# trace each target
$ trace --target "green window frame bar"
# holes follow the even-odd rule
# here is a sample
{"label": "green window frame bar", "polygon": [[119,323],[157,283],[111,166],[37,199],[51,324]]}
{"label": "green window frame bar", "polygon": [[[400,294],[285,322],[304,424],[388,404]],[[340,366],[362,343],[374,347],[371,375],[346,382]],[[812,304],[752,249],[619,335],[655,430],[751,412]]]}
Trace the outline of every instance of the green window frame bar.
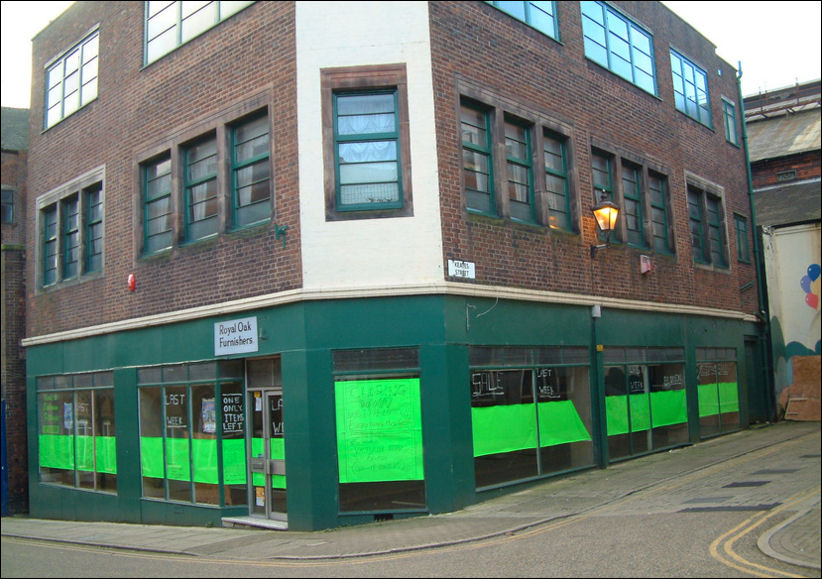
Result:
{"label": "green window frame bar", "polygon": [[556,3],[553,1],[491,1],[489,3],[504,12],[536,29],[554,39],[559,41],[559,31],[556,14]]}
{"label": "green window frame bar", "polygon": [[734,220],[736,237],[737,253],[737,257],[740,262],[749,263],[751,262],[751,257],[748,230],[748,224],[747,219],[745,216],[738,214],[734,214]]}
{"label": "green window frame bar", "polygon": [[[142,495],[144,499],[214,506],[247,505],[247,462],[244,399],[244,373],[242,360],[215,361],[137,368],[138,386]],[[243,405],[240,409],[230,409],[226,400],[231,400],[231,405]],[[201,403],[196,409],[192,401],[196,398]],[[237,420],[242,424],[241,432],[237,430]]]}
{"label": "green window frame bar", "polygon": [[696,348],[698,376],[698,395],[700,434],[702,439],[735,431],[742,428],[741,419],[736,348],[717,347],[713,348]]}
{"label": "green window frame bar", "polygon": [[160,159],[145,163],[142,168],[143,184],[143,254],[148,255],[172,248],[173,238],[172,200],[172,178],[171,173],[172,165],[170,156],[166,156]]}
{"label": "green window frame bar", "polygon": [[652,35],[612,7],[602,2],[582,1],[581,6],[585,56],[626,80],[653,95],[657,94]]}
{"label": "green window frame bar", "polygon": [[722,97],[723,115],[725,131],[726,141],[736,146],[739,146],[739,135],[737,125],[736,107],[734,103],[725,97]]}
{"label": "green window frame bar", "polygon": [[336,202],[336,211],[352,211],[398,209],[403,208],[403,194],[398,89],[385,90],[334,92],[333,99]]}
{"label": "green window frame bar", "polygon": [[419,354],[417,348],[388,348],[364,350],[338,350],[333,352],[334,367],[335,425],[337,452],[339,507],[341,514],[371,514],[375,512],[421,512],[426,507]]}
{"label": "green window frame bar", "polygon": [[145,1],[144,49],[144,64],[148,65],[255,2],[243,2],[234,1],[228,2],[219,1],[188,3],[178,1],[172,2],[156,1]]}
{"label": "green window frame bar", "polygon": [[39,479],[41,484],[52,484],[105,493],[117,493],[117,466],[114,405],[115,401],[113,371],[36,377],[38,423],[38,459]]}
{"label": "green window frame bar", "polygon": [[217,160],[218,150],[216,137],[212,135],[196,142],[186,148],[184,152],[184,175],[185,237],[186,241],[194,241],[218,234],[218,189],[217,180],[218,164]]}
{"label": "green window frame bar", "polygon": [[270,146],[270,127],[267,113],[249,119],[231,128],[232,213],[232,222],[235,227],[243,227],[263,222],[271,219]]}
{"label": "green window frame bar", "polygon": [[513,219],[530,223],[536,223],[536,215],[532,155],[532,131],[531,127],[521,122],[507,119],[504,124],[504,136],[506,155],[507,184],[509,197],[509,208],[510,214]]}
{"label": "green window frame bar", "polygon": [[672,75],[676,109],[711,129],[713,127],[711,115],[709,90],[706,72],[701,68],[672,48],[670,52]]}
{"label": "green window frame bar", "polygon": [[543,155],[545,175],[548,210],[548,224],[550,228],[568,231],[573,230],[569,185],[567,147],[567,139],[563,137],[544,130],[543,139]]}
{"label": "green window frame bar", "polygon": [[643,248],[648,247],[645,239],[641,174],[641,168],[631,164],[623,163],[621,172],[624,220],[627,238],[627,242],[632,245]]}
{"label": "green window frame bar", "polygon": [[467,208],[469,212],[475,212],[492,216],[497,216],[494,182],[492,145],[491,116],[490,111],[472,103],[463,102],[460,111],[460,129],[462,137],[463,167],[463,176]]}
{"label": "green window frame bar", "polygon": [[61,200],[60,204],[61,212],[61,246],[62,250],[61,267],[62,278],[67,280],[79,276],[80,246],[80,218],[79,199],[76,194]]}
{"label": "green window frame bar", "polygon": [[669,200],[667,178],[650,171],[648,177],[649,180],[648,187],[650,195],[651,218],[653,242],[653,249],[658,252],[669,254],[673,253],[669,230],[670,226]]}
{"label": "green window frame bar", "polygon": [[608,347],[603,354],[606,420],[605,420],[609,451],[609,460],[614,461],[689,443],[684,352],[683,348],[654,348]]}
{"label": "green window frame bar", "polygon": [[591,393],[589,349],[584,347],[511,348],[500,347],[471,347],[469,354],[473,450],[477,491],[483,491],[586,468],[594,465],[591,413]]}
{"label": "green window frame bar", "polygon": [[42,286],[48,286],[57,282],[58,276],[58,215],[57,204],[54,204],[42,210],[42,261]]}

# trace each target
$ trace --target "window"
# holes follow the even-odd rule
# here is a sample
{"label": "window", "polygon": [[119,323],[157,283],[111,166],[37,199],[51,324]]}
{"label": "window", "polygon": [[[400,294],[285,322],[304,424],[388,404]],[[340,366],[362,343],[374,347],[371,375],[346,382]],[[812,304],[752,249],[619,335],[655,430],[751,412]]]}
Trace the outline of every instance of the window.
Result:
{"label": "window", "polygon": [[410,137],[408,130],[407,82],[405,65],[379,65],[321,70],[321,79],[323,99],[324,163],[326,190],[326,220],[338,220],[409,216],[413,215],[413,202],[411,186]]}
{"label": "window", "polygon": [[507,179],[507,188],[510,205],[509,209],[512,218],[528,222],[536,222],[532,164],[531,135],[531,128],[513,120],[508,120],[504,123]]}
{"label": "window", "polygon": [[545,132],[543,139],[543,158],[544,162],[547,198],[549,218],[548,225],[552,228],[567,230],[572,230],[570,195],[568,179],[568,160],[566,146],[566,139],[553,133]]}
{"label": "window", "polygon": [[494,1],[490,3],[499,9],[539,30],[550,37],[555,39],[559,39],[559,34],[556,17],[556,3],[552,1]]}
{"label": "window", "polygon": [[726,253],[725,230],[721,198],[689,183],[688,188],[688,201],[693,253],[695,262],[725,268],[728,264]]}
{"label": "window", "polygon": [[647,246],[644,235],[643,217],[643,199],[641,177],[641,167],[623,161],[621,173],[624,220],[627,238],[627,242],[633,245],[643,247]]}
{"label": "window", "polygon": [[14,212],[14,204],[15,190],[10,188],[3,187],[1,194],[2,194],[2,199],[0,205],[0,209],[2,213],[0,221],[4,224],[13,224],[15,219]]}
{"label": "window", "polygon": [[137,373],[138,379],[140,458],[143,498],[215,505],[245,505],[247,481],[242,360],[232,360],[140,368]]}
{"label": "window", "polygon": [[722,98],[723,108],[723,113],[725,129],[726,140],[733,145],[739,145],[739,141],[737,129],[736,108],[734,103],[724,97]]}
{"label": "window", "polygon": [[734,214],[734,220],[736,236],[737,256],[739,261],[749,263],[751,260],[748,233],[748,223],[746,217],[738,214]]}
{"label": "window", "polygon": [[651,94],[656,94],[656,83],[653,56],[653,40],[651,34],[641,28],[627,17],[613,8],[601,2],[583,1],[581,5],[585,56]]}
{"label": "window", "polygon": [[649,171],[648,176],[648,187],[650,194],[651,226],[652,227],[653,249],[658,252],[669,253],[673,253],[673,244],[670,235],[670,222],[669,199],[667,179],[662,175]]}
{"label": "window", "polygon": [[490,112],[464,103],[460,111],[460,125],[462,138],[463,158],[463,175],[468,209],[488,214],[496,214],[496,206],[493,182],[492,143],[492,137],[490,127]]}
{"label": "window", "polygon": [[[592,165],[593,193],[593,202],[592,206],[603,200],[609,200],[616,203],[619,201],[615,198],[613,183],[613,158],[603,152],[593,151],[591,158]],[[600,239],[604,239],[605,234],[597,228],[597,232]],[[618,235],[618,229],[613,234]]]}
{"label": "window", "polygon": [[185,219],[185,240],[190,241],[201,239],[216,234],[218,230],[217,143],[216,137],[211,136],[184,149],[184,197]]}
{"label": "window", "polygon": [[155,0],[145,2],[145,43],[144,58],[145,64],[151,63],[253,3],[249,1],[184,2],[180,1]]}
{"label": "window", "polygon": [[98,67],[99,31],[94,31],[88,36],[46,68],[46,103],[45,128],[49,128],[59,121],[86,105],[98,96]]}
{"label": "window", "polygon": [[41,482],[108,493],[117,492],[117,461],[116,450],[113,373],[109,372],[38,377],[36,381],[38,421],[39,476]]}
{"label": "window", "polygon": [[267,115],[263,115],[244,122],[233,127],[231,132],[232,196],[232,222],[235,227],[247,226],[271,218],[271,201],[269,148],[269,123]]}
{"label": "window", "polygon": [[40,286],[44,287],[101,272],[103,267],[104,225],[104,203],[102,169],[98,169],[79,179],[44,195],[37,199],[40,261]]}
{"label": "window", "polygon": [[142,168],[143,190],[143,227],[144,243],[143,252],[148,255],[172,247],[173,236],[171,158],[167,156],[158,160],[147,163]]}
{"label": "window", "polygon": [[705,71],[672,49],[670,55],[676,108],[690,117],[709,127],[713,127],[711,118],[707,76]]}
{"label": "window", "polygon": [[737,372],[736,350],[732,348],[723,348],[696,348],[698,376],[698,398],[700,433],[701,438],[722,434],[737,430],[741,427],[739,386]]}

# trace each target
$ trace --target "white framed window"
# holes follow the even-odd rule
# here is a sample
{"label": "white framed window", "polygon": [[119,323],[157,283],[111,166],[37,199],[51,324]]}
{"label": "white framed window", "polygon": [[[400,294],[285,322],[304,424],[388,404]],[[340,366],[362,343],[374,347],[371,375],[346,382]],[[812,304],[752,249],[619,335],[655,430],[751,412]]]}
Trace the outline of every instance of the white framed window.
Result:
{"label": "white framed window", "polygon": [[47,129],[96,99],[98,92],[99,30],[95,29],[74,46],[46,66],[46,91],[44,124]]}

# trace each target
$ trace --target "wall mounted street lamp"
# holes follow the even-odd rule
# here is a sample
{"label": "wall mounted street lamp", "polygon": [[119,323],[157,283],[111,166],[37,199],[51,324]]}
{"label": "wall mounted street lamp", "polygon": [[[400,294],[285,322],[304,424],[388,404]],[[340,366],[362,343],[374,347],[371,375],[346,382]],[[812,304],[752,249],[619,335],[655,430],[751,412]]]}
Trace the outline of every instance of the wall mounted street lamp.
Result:
{"label": "wall mounted street lamp", "polygon": [[590,251],[591,259],[595,258],[598,250],[610,246],[609,238],[616,225],[620,210],[618,206],[611,201],[606,199],[606,192],[602,190],[600,201],[591,209],[599,228],[605,235],[605,243],[591,246]]}

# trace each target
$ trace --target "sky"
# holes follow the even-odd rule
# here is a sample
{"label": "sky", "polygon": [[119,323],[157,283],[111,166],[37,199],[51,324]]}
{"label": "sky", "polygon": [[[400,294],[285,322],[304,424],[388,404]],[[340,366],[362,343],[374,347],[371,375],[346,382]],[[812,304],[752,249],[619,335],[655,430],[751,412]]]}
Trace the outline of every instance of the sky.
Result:
{"label": "sky", "polygon": [[[718,55],[736,69],[741,61],[743,95],[750,95],[822,78],[820,27],[822,1],[783,1],[776,3],[764,2],[704,1],[664,1],[666,5],[716,45]],[[2,44],[0,71],[1,80],[0,103],[4,107],[29,108],[31,75],[31,39],[72,3],[68,1],[43,1],[3,0],[0,18],[0,40]]]}

